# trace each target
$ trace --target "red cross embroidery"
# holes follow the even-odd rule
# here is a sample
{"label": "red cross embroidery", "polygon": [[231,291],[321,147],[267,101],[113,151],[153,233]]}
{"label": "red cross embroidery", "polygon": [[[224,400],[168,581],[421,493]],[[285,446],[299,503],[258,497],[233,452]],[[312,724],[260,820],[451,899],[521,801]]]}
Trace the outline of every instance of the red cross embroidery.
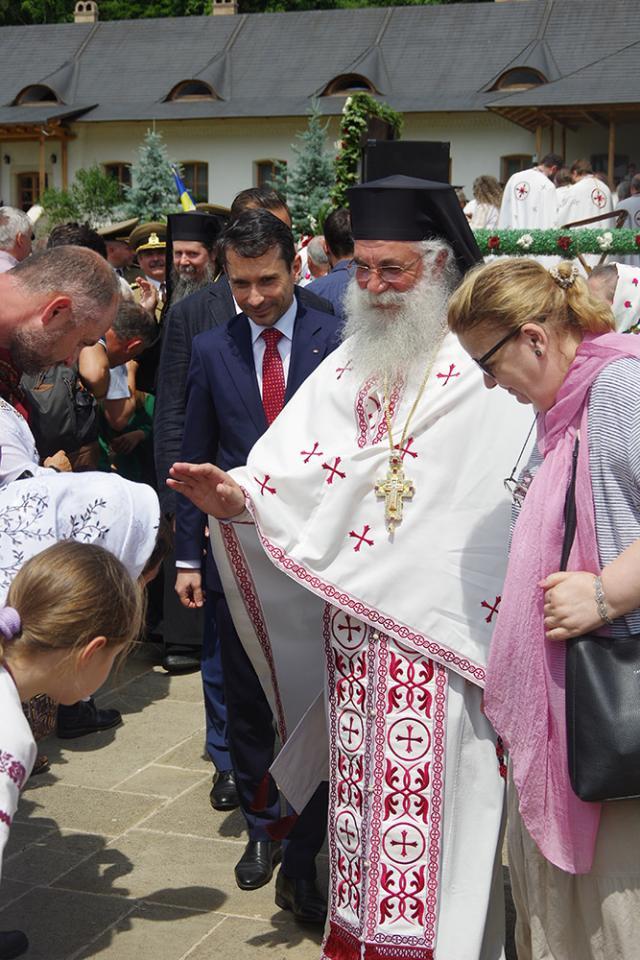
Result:
{"label": "red cross embroidery", "polygon": [[338,631],[348,631],[347,644],[351,644],[352,640],[352,633],[360,633],[362,628],[361,625],[356,625],[358,626],[352,624],[350,615],[346,614],[346,625],[338,625]]}
{"label": "red cross embroidery", "polygon": [[324,455],[322,451],[319,451],[319,443],[315,441],[313,447],[311,451],[300,451],[300,454],[305,458],[303,462],[308,464],[313,456],[322,456]]}
{"label": "red cross embroidery", "polygon": [[632,307],[632,305],[631,301],[627,300],[624,303],[624,307],[628,309]]}
{"label": "red cross embroidery", "polygon": [[322,469],[329,471],[326,481],[329,485],[333,483],[334,478],[336,475],[343,479],[346,478],[346,473],[339,470],[338,467],[341,462],[341,457],[335,457],[333,466],[327,463],[322,463]]}
{"label": "red cross embroidery", "polygon": [[414,438],[412,436],[408,438],[404,447],[402,447],[399,443],[394,445],[394,448],[400,451],[401,458],[404,462],[405,455],[408,455],[413,458],[418,458],[418,453],[410,449],[410,448],[414,442]]}
{"label": "red cross embroidery", "polygon": [[353,717],[349,717],[349,725],[348,727],[343,724],[341,728],[347,739],[350,747],[352,740],[353,736],[355,736],[358,731],[356,727],[354,727],[354,721]]}
{"label": "red cross embroidery", "polygon": [[443,380],[442,386],[447,385],[450,379],[455,378],[460,376],[460,372],[454,373],[453,372],[455,369],[455,364],[450,364],[448,373],[437,373],[436,376]]}
{"label": "red cross embroidery", "polygon": [[356,834],[348,829],[348,825],[340,825],[339,831],[346,839],[346,843],[347,847],[351,846],[351,842],[356,838]]}
{"label": "red cross embroidery", "polygon": [[402,841],[390,841],[390,846],[394,847],[395,846],[402,847],[400,852],[402,857],[406,858],[407,854],[407,848],[412,847],[418,847],[418,843],[414,841],[412,842],[407,841],[407,833],[406,829],[401,831]]}
{"label": "red cross embroidery", "polygon": [[637,277],[634,277],[632,280],[632,284],[635,286],[637,286],[639,281]]}
{"label": "red cross embroidery", "polygon": [[529,192],[529,185],[525,182],[521,182],[515,186],[515,190],[517,199],[522,200],[528,196]]}
{"label": "red cross embroidery", "polygon": [[407,746],[406,750],[407,754],[412,754],[412,746],[413,742],[419,743],[423,743],[423,737],[413,736],[412,733],[413,727],[410,723],[407,726],[407,736],[397,735],[396,740],[400,742],[405,741],[407,742]]}
{"label": "red cross embroidery", "polygon": [[602,191],[598,188],[596,188],[591,192],[591,197],[592,201],[596,207],[601,208],[606,204],[606,198]]}
{"label": "red cross embroidery", "polygon": [[350,364],[352,362],[348,360],[345,366],[341,368],[336,368],[336,373],[338,374],[336,378],[338,380],[340,380],[345,372],[351,372],[353,369]]}
{"label": "red cross embroidery", "polygon": [[497,596],[493,605],[488,602],[489,601],[484,600],[481,602],[481,606],[489,610],[489,614],[485,617],[485,621],[489,623],[491,622],[494,614],[497,614],[498,610],[501,600],[501,596]]}
{"label": "red cross embroidery", "polygon": [[368,539],[366,536],[370,529],[370,525],[365,525],[362,534],[358,534],[355,530],[349,531],[349,537],[356,539],[358,541],[354,548],[354,552],[359,552],[364,542],[365,543],[370,546],[374,545],[374,539]]}
{"label": "red cross embroidery", "polygon": [[272,494],[276,494],[276,488],[267,485],[270,479],[270,475],[265,475],[264,480],[260,481],[257,477],[254,476],[254,480],[259,484],[261,493],[264,497],[265,490]]}

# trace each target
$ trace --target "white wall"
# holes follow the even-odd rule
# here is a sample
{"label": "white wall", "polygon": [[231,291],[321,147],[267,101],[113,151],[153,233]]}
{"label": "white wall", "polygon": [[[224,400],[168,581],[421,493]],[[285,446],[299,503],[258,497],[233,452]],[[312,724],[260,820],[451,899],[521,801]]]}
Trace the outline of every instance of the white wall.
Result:
{"label": "white wall", "polygon": [[[228,119],[201,121],[158,122],[155,129],[163,135],[171,158],[180,161],[206,161],[209,165],[209,202],[228,205],[239,190],[255,184],[254,161],[268,159],[294,160],[291,144],[306,125],[305,118],[268,118],[264,119]],[[507,154],[534,154],[535,135],[493,113],[406,114],[402,139],[451,141],[452,183],[464,186],[469,196],[473,179],[482,173],[500,177],[500,157]],[[133,162],[150,122],[104,123],[77,122],[72,128],[77,137],[69,142],[69,183],[78,169],[95,163]],[[0,143],[0,196],[4,202],[17,203],[16,173],[38,169],[38,144],[26,142]],[[608,130],[595,124],[567,135],[567,158],[568,162],[593,153],[606,153],[608,148]],[[618,126],[617,150],[640,162],[640,133],[632,124]],[[46,152],[49,184],[61,187],[61,153],[59,141],[49,141]],[[338,137],[339,117],[330,119],[327,144],[331,150]],[[547,130],[543,139],[543,152],[549,152],[551,145]],[[555,150],[561,149],[560,128],[556,125]],[[3,164],[4,153],[11,157],[11,165]],[[51,162],[52,153],[57,154],[57,164]]]}

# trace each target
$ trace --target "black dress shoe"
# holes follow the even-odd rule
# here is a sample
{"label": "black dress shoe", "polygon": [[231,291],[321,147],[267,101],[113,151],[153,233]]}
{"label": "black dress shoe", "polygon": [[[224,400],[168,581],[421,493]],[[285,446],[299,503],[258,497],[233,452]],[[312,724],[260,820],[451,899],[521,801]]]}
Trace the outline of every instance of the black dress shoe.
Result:
{"label": "black dress shoe", "polygon": [[279,862],[281,856],[280,843],[268,841],[251,841],[247,843],[244,853],[235,868],[235,874],[237,885],[243,890],[255,890],[267,884],[271,879],[275,865]]}
{"label": "black dress shoe", "polygon": [[29,946],[29,942],[25,934],[20,931],[17,930],[13,931],[0,932],[0,960],[11,960],[20,956],[26,952]]}
{"label": "black dress shoe", "polygon": [[314,879],[303,879],[286,877],[281,868],[277,876],[275,902],[277,906],[284,910],[291,910],[296,921],[312,924],[325,924],[327,909],[327,901],[318,889]]}
{"label": "black dress shoe", "polygon": [[215,810],[225,811],[236,809],[239,805],[239,799],[236,788],[234,770],[224,770],[216,773],[213,782],[213,786],[210,792],[210,803]]}
{"label": "black dress shoe", "polygon": [[123,721],[120,712],[115,709],[98,709],[92,697],[91,698],[87,701],[80,701],[72,705],[59,705],[57,716],[57,737],[64,739],[70,739],[109,729],[118,725]]}
{"label": "black dress shoe", "polygon": [[181,674],[199,671],[201,668],[200,648],[198,647],[171,645],[166,648],[166,651],[162,659],[162,666],[169,674]]}

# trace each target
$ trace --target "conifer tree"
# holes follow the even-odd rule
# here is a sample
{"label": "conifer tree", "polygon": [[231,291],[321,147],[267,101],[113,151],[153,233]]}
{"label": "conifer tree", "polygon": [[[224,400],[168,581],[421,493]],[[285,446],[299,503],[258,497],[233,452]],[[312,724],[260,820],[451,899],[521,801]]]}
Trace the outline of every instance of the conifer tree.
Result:
{"label": "conifer tree", "polygon": [[313,102],[306,130],[297,136],[298,143],[292,144],[292,150],[296,157],[294,163],[279,171],[279,175],[274,182],[274,186],[285,195],[292,217],[293,231],[296,236],[311,235],[317,233],[330,206],[330,194],[335,182],[334,158],[325,150],[325,144],[328,121],[323,122],[317,101]]}
{"label": "conifer tree", "polygon": [[126,207],[126,216],[139,217],[141,221],[162,220],[167,214],[179,211],[177,192],[171,168],[171,161],[161,135],[148,129],[138,154],[138,160],[132,166],[132,186],[125,187]]}

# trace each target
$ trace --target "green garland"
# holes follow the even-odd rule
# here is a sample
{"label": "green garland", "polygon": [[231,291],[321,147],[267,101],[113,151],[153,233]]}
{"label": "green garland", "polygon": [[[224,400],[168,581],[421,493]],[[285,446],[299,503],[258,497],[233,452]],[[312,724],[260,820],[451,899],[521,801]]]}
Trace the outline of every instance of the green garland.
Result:
{"label": "green garland", "polygon": [[598,228],[600,229],[550,230],[493,230],[484,229],[475,231],[475,237],[483,256],[494,255],[521,256],[558,255],[568,259],[573,259],[579,254],[640,254],[640,232],[629,229]]}
{"label": "green garland", "polygon": [[380,103],[367,93],[357,93],[347,98],[342,112],[343,114],[340,131],[340,151],[336,159],[336,184],[331,195],[332,204],[336,207],[346,206],[347,202],[347,189],[358,182],[358,170],[361,153],[361,135],[367,128],[370,116],[377,117],[387,122],[393,127],[396,137],[400,136],[403,123],[403,116],[389,107]]}

